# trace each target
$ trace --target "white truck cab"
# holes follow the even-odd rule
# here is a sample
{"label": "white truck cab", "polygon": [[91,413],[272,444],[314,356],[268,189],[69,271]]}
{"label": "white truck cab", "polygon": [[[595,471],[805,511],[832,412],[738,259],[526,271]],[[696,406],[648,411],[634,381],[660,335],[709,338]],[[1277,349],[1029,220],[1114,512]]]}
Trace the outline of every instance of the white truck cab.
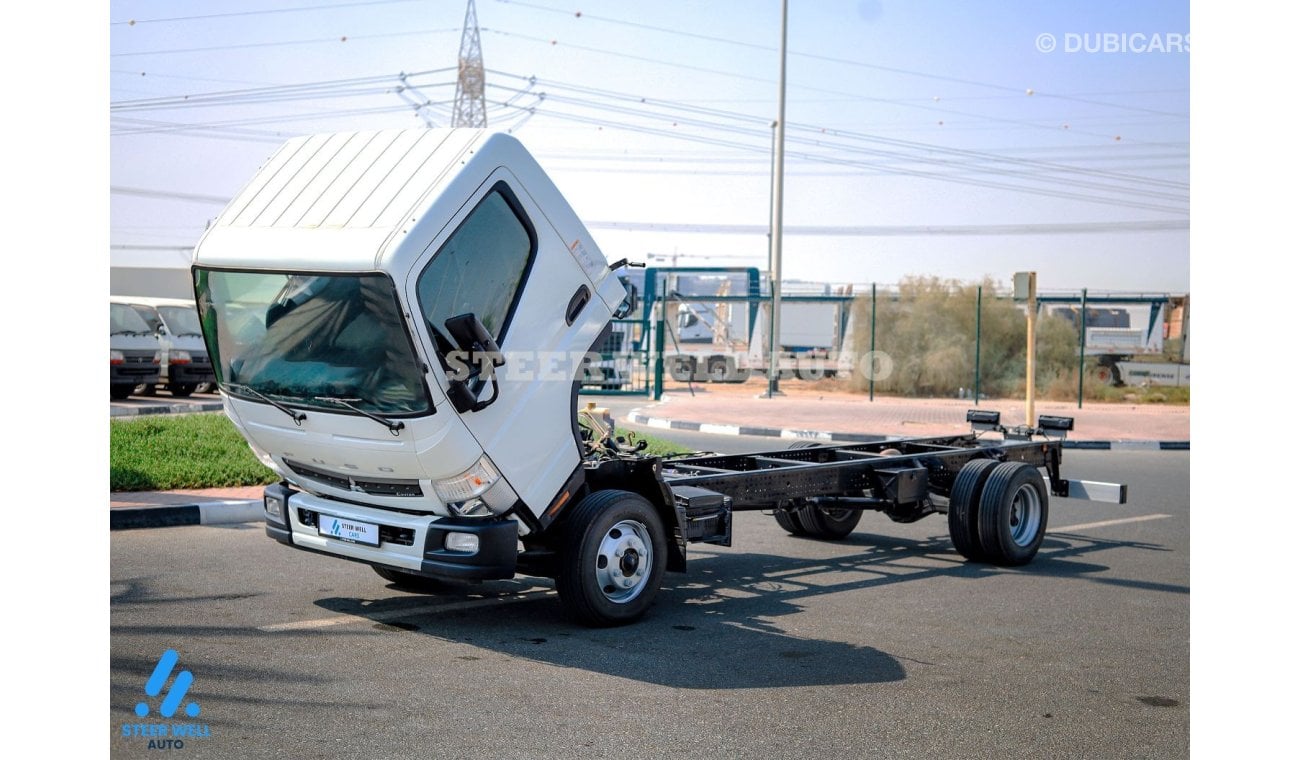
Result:
{"label": "white truck cab", "polygon": [[[479,130],[420,129],[319,135],[290,140],[267,162],[204,235],[195,251],[193,273],[200,316],[227,413],[263,461],[285,479],[267,492],[268,532],[283,543],[371,563],[387,577],[406,572],[446,578],[500,578],[514,575],[519,537],[546,527],[549,511],[580,476],[581,446],[575,418],[576,393],[587,354],[627,294],[578,218],[531,156],[511,137]],[[497,346],[506,363],[483,371],[473,349]]]}

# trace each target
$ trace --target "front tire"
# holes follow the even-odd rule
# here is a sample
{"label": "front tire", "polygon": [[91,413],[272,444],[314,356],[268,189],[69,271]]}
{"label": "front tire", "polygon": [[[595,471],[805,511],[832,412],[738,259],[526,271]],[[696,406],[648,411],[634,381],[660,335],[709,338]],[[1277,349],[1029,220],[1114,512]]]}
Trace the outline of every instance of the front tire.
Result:
{"label": "front tire", "polygon": [[1036,467],[1023,463],[1005,462],[993,469],[980,497],[978,519],[978,530],[981,545],[991,563],[1007,566],[1019,566],[1030,562],[1036,554],[1043,540],[1048,518],[1048,496],[1045,482]]}
{"label": "front tire", "polygon": [[134,390],[135,386],[131,384],[110,384],[110,398],[114,400],[123,400],[128,398]]}
{"label": "front tire", "polygon": [[577,504],[566,518],[561,534],[562,547],[559,571],[556,576],[556,588],[566,612],[577,621],[592,626],[612,626],[633,622],[646,612],[658,591],[666,565],[667,547],[663,523],[652,504],[638,494],[617,490],[606,490],[590,494]]}

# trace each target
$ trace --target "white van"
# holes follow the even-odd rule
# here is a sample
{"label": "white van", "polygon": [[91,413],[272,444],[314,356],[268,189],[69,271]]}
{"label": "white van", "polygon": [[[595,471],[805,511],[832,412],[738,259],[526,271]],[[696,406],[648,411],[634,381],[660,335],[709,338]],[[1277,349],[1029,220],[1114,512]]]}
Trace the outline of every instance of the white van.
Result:
{"label": "white van", "polygon": [[[157,337],[161,353],[160,376],[153,382],[163,384],[173,396],[184,397],[191,395],[199,386],[214,383],[215,377],[202,336],[196,306],[192,300],[135,296],[112,296],[110,302],[127,305],[137,311]],[[144,393],[151,396],[155,388],[153,384],[145,384]]]}
{"label": "white van", "polygon": [[161,353],[158,339],[153,329],[139,313],[126,303],[110,303],[110,395],[112,399],[119,400],[129,397],[137,385],[153,386],[160,377]]}

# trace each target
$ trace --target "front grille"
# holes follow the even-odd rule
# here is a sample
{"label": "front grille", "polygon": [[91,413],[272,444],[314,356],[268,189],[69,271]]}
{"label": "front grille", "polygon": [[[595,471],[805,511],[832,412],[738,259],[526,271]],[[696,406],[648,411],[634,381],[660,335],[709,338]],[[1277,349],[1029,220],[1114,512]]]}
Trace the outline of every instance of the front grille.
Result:
{"label": "front grille", "polygon": [[154,365],[155,352],[151,351],[129,350],[122,351],[124,364],[129,365]]}
{"label": "front grille", "polygon": [[[409,528],[403,528],[379,524],[379,530],[380,542],[389,544],[411,546],[414,542],[414,530]],[[318,512],[298,507],[298,514],[299,522],[305,526],[314,528],[318,526]]]}
{"label": "front grille", "polygon": [[319,470],[290,460],[285,460],[285,464],[295,473],[304,477],[338,489],[355,492],[362,492],[377,496],[410,497],[420,497],[424,495],[418,480],[394,479],[379,479],[371,478],[359,479]]}

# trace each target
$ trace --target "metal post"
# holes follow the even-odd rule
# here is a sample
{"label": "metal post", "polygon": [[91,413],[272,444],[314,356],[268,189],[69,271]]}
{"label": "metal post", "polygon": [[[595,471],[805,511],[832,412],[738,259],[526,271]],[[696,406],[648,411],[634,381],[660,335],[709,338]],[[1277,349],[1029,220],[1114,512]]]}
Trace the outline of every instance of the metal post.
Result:
{"label": "metal post", "polygon": [[660,300],[657,310],[657,321],[654,342],[655,359],[654,370],[653,400],[658,401],[662,399],[664,364],[664,331],[665,327],[664,318],[664,301]]}
{"label": "metal post", "polygon": [[768,398],[779,394],[779,364],[778,355],[780,344],[781,261],[783,215],[783,179],[784,157],[785,114],[787,21],[788,17],[788,0],[782,0],[779,86],[773,181],[772,234],[771,242],[772,312],[770,321],[771,331],[769,349],[768,384]]}
{"label": "metal post", "polygon": [[1037,312],[1036,283],[1036,273],[1029,272],[1029,286],[1027,324],[1026,396],[1026,425],[1034,425],[1034,416],[1036,359],[1036,348],[1035,331]]}
{"label": "metal post", "polygon": [[869,377],[869,400],[874,402],[874,385],[876,370],[876,320],[877,288],[876,283],[872,282],[871,311],[870,342],[870,351],[869,355],[870,359],[868,367]]}
{"label": "metal post", "polygon": [[979,406],[980,390],[981,342],[982,320],[982,285],[977,286],[977,295],[975,333],[974,383],[973,392],[975,406]]}
{"label": "metal post", "polygon": [[1079,324],[1079,372],[1078,395],[1078,408],[1082,409],[1084,394],[1085,353],[1087,314],[1087,289],[1083,288],[1081,295],[1081,304]]}

